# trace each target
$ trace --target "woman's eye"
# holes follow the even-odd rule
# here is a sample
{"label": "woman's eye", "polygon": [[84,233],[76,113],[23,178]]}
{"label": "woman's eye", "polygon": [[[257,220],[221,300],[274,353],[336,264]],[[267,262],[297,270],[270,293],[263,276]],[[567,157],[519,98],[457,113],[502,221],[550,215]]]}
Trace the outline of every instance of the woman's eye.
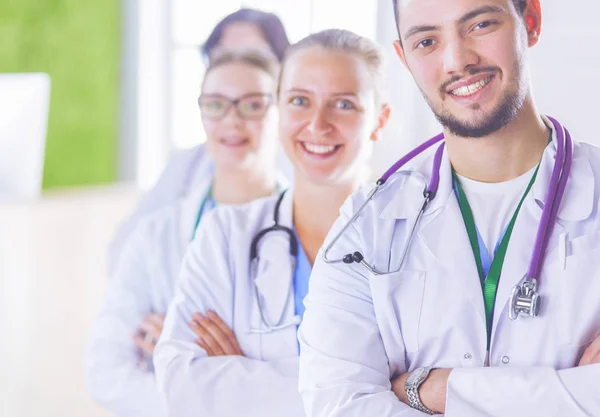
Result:
{"label": "woman's eye", "polygon": [[291,104],[297,106],[304,106],[308,104],[308,99],[305,97],[293,97],[290,101]]}
{"label": "woman's eye", "polygon": [[218,101],[214,101],[206,104],[206,107],[210,110],[220,110],[224,108],[225,106],[226,105],[222,102]]}
{"label": "woman's eye", "polygon": [[259,101],[255,101],[255,102],[248,103],[248,107],[253,110],[263,109],[263,103]]}
{"label": "woman's eye", "polygon": [[336,102],[336,108],[343,110],[347,110],[354,109],[355,107],[353,103],[351,101],[347,100],[340,100]]}

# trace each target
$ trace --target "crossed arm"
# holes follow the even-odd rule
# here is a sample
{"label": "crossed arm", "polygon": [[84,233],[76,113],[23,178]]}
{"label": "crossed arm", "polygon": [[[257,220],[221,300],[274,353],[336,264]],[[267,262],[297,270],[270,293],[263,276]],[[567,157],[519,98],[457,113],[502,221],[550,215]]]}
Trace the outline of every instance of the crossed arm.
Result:
{"label": "crossed arm", "polygon": [[300,416],[302,412],[301,402],[297,392],[297,357],[269,361],[245,357],[231,330],[234,321],[233,306],[236,282],[230,270],[227,239],[221,223],[215,218],[217,209],[201,222],[196,238],[189,247],[182,268],[176,293],[165,318],[165,327],[156,348],[154,360],[158,386],[166,402],[169,413],[180,417],[201,415],[224,416],[243,414],[248,417]]}
{"label": "crossed arm", "polygon": [[[404,373],[396,378],[392,375],[370,297],[368,284],[357,284],[362,277],[334,272],[334,268],[318,263],[313,271],[310,290],[306,303],[307,308],[300,331],[301,352],[300,365],[300,390],[308,417],[361,417],[365,415],[376,415],[384,417],[420,417],[424,414],[408,406],[404,390],[404,383],[408,375]],[[600,341],[596,340],[586,351],[577,367],[558,371],[550,367],[474,368],[440,369],[433,371],[421,387],[419,394],[426,407],[447,417],[472,417],[485,415],[495,417],[514,415],[552,415],[585,416],[600,415],[600,387],[595,381],[600,380]]]}
{"label": "crossed arm", "polygon": [[[431,410],[439,414],[444,414],[446,411],[446,406],[448,386],[448,382],[452,369],[434,369],[421,386],[419,390],[419,396],[424,405]],[[578,367],[582,367],[596,364],[600,364],[600,337],[599,335],[585,351],[581,359],[578,364]],[[404,373],[392,381],[392,389],[400,401],[409,405],[404,387],[405,382],[410,373]]]}

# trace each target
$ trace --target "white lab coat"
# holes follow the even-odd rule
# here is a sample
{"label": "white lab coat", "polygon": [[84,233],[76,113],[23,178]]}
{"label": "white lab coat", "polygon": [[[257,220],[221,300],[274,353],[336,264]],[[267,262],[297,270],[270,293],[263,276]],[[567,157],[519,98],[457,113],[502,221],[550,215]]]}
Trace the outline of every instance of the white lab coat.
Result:
{"label": "white lab coat", "polygon": [[[254,236],[262,229],[272,225],[276,197],[256,201],[242,207],[218,207],[201,223],[195,239],[189,247],[185,257],[175,297],[168,311],[163,332],[155,351],[154,362],[159,388],[167,400],[168,416],[239,417],[304,417],[303,407],[297,389],[298,353],[296,325],[268,334],[255,334],[247,332],[251,327],[263,328],[254,295],[254,282],[249,273],[250,244]],[[292,268],[289,256],[289,240],[284,232],[271,232],[262,240],[258,250],[260,258],[256,283],[265,314],[272,323],[278,323],[280,316],[289,321],[294,315]],[[195,343],[196,337],[188,326],[194,312],[204,313],[212,308],[234,331],[245,356],[207,357],[206,352]],[[280,224],[292,227],[292,192],[288,191],[282,203],[280,214]]]}
{"label": "white lab coat", "polygon": [[86,358],[87,389],[95,400],[121,417],[166,417],[165,407],[158,393],[152,368],[144,369],[140,366],[141,352],[135,346],[132,339],[145,317],[152,313],[165,314],[172,298],[183,257],[192,237],[199,209],[209,188],[212,177],[207,177],[196,186],[197,190],[193,194],[153,213],[140,221],[126,243],[118,265],[109,284],[105,301],[91,331]]}
{"label": "white lab coat", "polygon": [[[550,238],[539,287],[542,303],[540,316],[533,319],[522,317],[513,322],[508,319],[507,304],[511,290],[524,276],[528,266],[556,153],[554,140],[544,154],[536,182],[521,209],[511,238],[498,289],[491,341],[490,367],[484,367],[486,352],[486,329],[483,297],[473,254],[452,185],[450,162],[444,154],[439,190],[418,227],[406,262],[400,272],[384,276],[373,276],[362,265],[326,264],[319,255],[312,273],[303,324],[300,328],[301,355],[299,385],[308,417],[420,416],[425,415],[401,403],[390,389],[390,379],[421,366],[452,368],[448,385],[445,417],[516,416],[600,416],[600,364],[575,368],[583,352],[600,333],[600,149],[586,144],[575,143],[573,166],[557,223]],[[417,175],[406,176],[394,175],[329,255],[336,258],[360,249],[368,261],[385,270],[396,270],[411,225],[421,203],[424,185]],[[347,200],[337,222],[327,238],[328,243],[365,199],[367,190]],[[414,163],[412,167],[430,179],[434,149]]]}
{"label": "white lab coat", "polygon": [[193,190],[199,190],[209,177],[212,178],[213,162],[206,150],[205,144],[197,146],[180,152],[173,156],[153,188],[144,195],[132,214],[122,223],[117,231],[109,249],[109,272],[114,273],[125,244],[129,236],[135,229],[139,221],[146,216],[160,209],[175,203],[180,199],[191,195]]}

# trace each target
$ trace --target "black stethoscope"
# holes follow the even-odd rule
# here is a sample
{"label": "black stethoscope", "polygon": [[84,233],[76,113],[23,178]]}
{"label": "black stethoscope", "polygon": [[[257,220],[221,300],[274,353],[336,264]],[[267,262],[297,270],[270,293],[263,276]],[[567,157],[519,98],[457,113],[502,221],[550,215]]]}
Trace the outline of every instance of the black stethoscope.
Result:
{"label": "black stethoscope", "polygon": [[[253,282],[255,299],[257,304],[261,320],[265,327],[264,329],[249,328],[249,333],[265,334],[280,330],[292,326],[296,326],[300,324],[301,320],[300,316],[295,315],[289,320],[283,321],[281,317],[278,322],[274,324],[269,322],[264,315],[260,296],[256,282],[257,273],[260,257],[258,253],[258,246],[267,234],[274,232],[283,232],[287,235],[289,242],[289,252],[292,275],[292,279],[294,273],[299,250],[298,243],[294,232],[291,228],[281,225],[279,222],[280,207],[287,190],[281,193],[275,205],[273,215],[273,225],[263,229],[256,234],[252,240],[250,247],[250,275]],[[286,299],[286,303],[289,303],[292,287],[290,285]]]}

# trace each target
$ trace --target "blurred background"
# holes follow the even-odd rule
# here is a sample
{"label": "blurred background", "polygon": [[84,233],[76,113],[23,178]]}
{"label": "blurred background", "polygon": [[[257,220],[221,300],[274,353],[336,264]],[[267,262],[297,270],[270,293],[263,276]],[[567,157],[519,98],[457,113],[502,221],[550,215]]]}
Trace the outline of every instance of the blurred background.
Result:
{"label": "blurred background", "polygon": [[[88,329],[102,299],[107,280],[106,249],[117,225],[133,208],[142,191],[152,186],[173,153],[204,141],[196,100],[204,68],[199,48],[220,18],[243,6],[274,12],[282,19],[292,43],[322,28],[346,28],[381,42],[389,58],[389,84],[392,119],[373,157],[373,173],[377,176],[408,149],[440,130],[409,76],[396,59],[391,44],[396,32],[390,0],[329,0],[106,0],[95,2],[68,0],[1,0],[0,5],[0,417],[51,416],[109,416],[87,396],[83,379],[83,353]],[[541,43],[532,51],[534,91],[541,111],[559,118],[579,141],[600,144],[595,126],[600,68],[600,28],[597,24],[600,3],[581,0],[542,0],[545,20]]]}

